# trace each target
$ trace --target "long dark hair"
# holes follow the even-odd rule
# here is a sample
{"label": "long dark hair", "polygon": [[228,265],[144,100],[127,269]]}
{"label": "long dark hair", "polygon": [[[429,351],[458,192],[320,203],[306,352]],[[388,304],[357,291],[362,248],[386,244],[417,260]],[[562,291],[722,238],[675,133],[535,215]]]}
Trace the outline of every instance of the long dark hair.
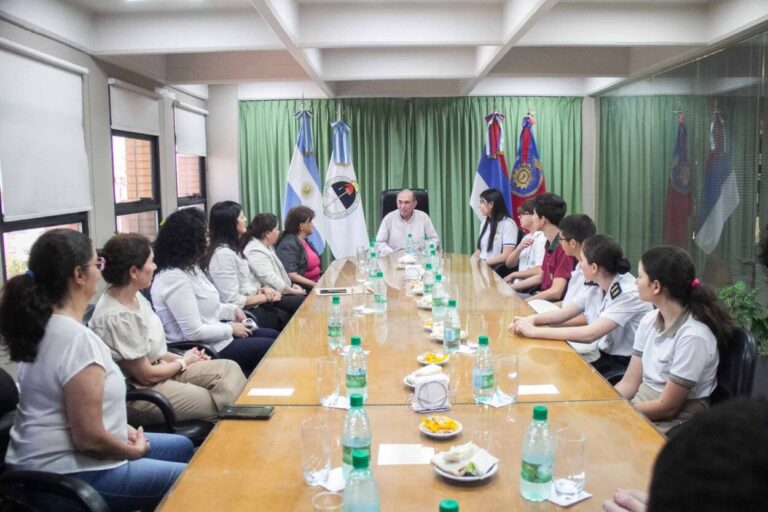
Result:
{"label": "long dark hair", "polygon": [[287,234],[291,234],[295,235],[298,234],[300,228],[300,224],[311,221],[315,216],[315,212],[310,208],[306,206],[296,206],[289,210],[286,216],[284,230],[280,238],[281,241]]}
{"label": "long dark hair", "polygon": [[713,333],[721,346],[729,341],[733,334],[733,323],[730,315],[722,305],[712,289],[694,280],[696,276],[694,264],[689,254],[683,249],[673,246],[659,246],[645,252],[641,258],[643,268],[648,277],[649,282],[658,281],[668,297],[679,303],[690,311],[696,319],[705,324]]}
{"label": "long dark hair", "polygon": [[140,234],[134,233],[114,235],[104,246],[98,254],[105,259],[105,265],[102,276],[106,282],[114,286],[125,286],[130,280],[130,269],[135,266],[139,269],[144,267],[151,253],[151,244],[148,238]]}
{"label": "long dark hair", "polygon": [[481,192],[480,197],[487,203],[492,203],[491,211],[486,219],[477,242],[477,249],[480,249],[480,241],[490,225],[490,232],[487,243],[487,251],[492,251],[494,239],[498,228],[498,223],[505,218],[510,217],[501,191],[495,188],[491,188]]}
{"label": "long dark hair", "polygon": [[208,226],[210,238],[207,254],[201,264],[204,269],[207,268],[214,253],[219,246],[226,246],[242,256],[242,249],[240,236],[237,231],[237,224],[239,215],[243,211],[242,207],[239,203],[232,201],[223,201],[214,204],[211,208]]}
{"label": "long dark hair", "polygon": [[624,257],[622,247],[613,239],[604,235],[596,235],[586,239],[583,243],[582,250],[589,264],[594,264],[603,269],[611,275],[622,274],[630,271],[631,266],[628,260]]}
{"label": "long dark hair", "polygon": [[194,266],[198,264],[205,253],[207,245],[205,213],[196,208],[185,208],[172,213],[162,224],[153,246],[155,254],[155,261],[158,271],[169,268],[178,268],[185,271],[192,270]]}
{"label": "long dark hair", "polygon": [[70,280],[76,268],[85,267],[93,256],[93,246],[88,237],[77,231],[66,229],[54,229],[44,233],[33,244],[30,253],[27,273],[15,276],[8,280],[0,293],[0,337],[9,350],[11,360],[18,362],[33,362],[37,354],[38,345],[45,333],[45,329],[56,305],[61,305],[68,293]]}

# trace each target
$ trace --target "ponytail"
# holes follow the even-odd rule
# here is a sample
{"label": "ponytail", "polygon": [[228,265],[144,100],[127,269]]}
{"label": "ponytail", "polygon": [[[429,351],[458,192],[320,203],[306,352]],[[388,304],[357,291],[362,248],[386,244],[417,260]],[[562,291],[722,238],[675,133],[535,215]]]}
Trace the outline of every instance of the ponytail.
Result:
{"label": "ponytail", "polygon": [[695,267],[688,253],[679,247],[671,246],[661,246],[649,250],[642,256],[641,261],[644,270],[648,277],[649,282],[658,281],[662,287],[663,292],[670,298],[678,302],[690,311],[694,318],[706,325],[716,337],[720,346],[730,340],[733,335],[733,323],[730,315],[721,303],[712,289],[700,283],[695,276]]}
{"label": "ponytail", "polygon": [[37,354],[37,349],[55,305],[61,304],[69,290],[69,284],[75,268],[86,266],[92,256],[93,250],[90,240],[82,233],[66,229],[53,229],[41,235],[31,248],[27,273],[16,276],[7,281],[0,294],[0,337],[3,344],[7,346],[12,362],[33,362]]}
{"label": "ponytail", "polygon": [[589,264],[595,264],[611,275],[623,274],[631,271],[631,266],[628,260],[624,257],[622,248],[616,241],[609,237],[604,235],[596,235],[586,239],[583,243],[582,250]]}

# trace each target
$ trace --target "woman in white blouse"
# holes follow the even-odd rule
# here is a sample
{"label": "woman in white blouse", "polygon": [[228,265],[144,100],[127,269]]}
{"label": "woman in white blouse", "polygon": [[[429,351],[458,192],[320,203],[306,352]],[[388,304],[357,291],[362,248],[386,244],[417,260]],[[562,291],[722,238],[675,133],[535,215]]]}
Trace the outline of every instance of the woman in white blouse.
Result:
{"label": "woman in white blouse", "polygon": [[663,433],[709,406],[709,398],[717,384],[716,377],[719,361],[718,344],[731,340],[733,329],[731,317],[718,300],[716,294],[697,279],[692,259],[683,249],[671,246],[661,246],[647,251],[641,258],[637,283],[639,297],[657,307],[643,318],[635,336],[632,356],[626,374],[615,387],[622,396],[631,400],[635,408],[653,422]]}
{"label": "woman in white blouse", "polygon": [[254,328],[245,323],[246,317],[242,310],[233,304],[222,304],[217,290],[200,268],[199,263],[207,248],[207,231],[204,213],[196,208],[187,208],[173,213],[163,222],[154,245],[155,259],[158,269],[151,288],[153,307],[162,321],[168,342],[195,341],[212,347],[224,358],[231,359],[238,363],[246,376],[250,374],[269,349],[279,333],[272,329]]}
{"label": "woman in white blouse", "polygon": [[[19,399],[5,462],[11,469],[48,471],[84,480],[100,493],[111,511],[153,511],[192,457],[194,448],[187,438],[170,434],[147,434],[130,426],[126,419],[125,379],[110,355],[109,349],[95,333],[81,323],[89,302],[95,294],[103,263],[84,234],[69,229],[53,229],[41,235],[31,248],[27,272],[7,280],[0,296],[0,338],[11,359],[18,363]],[[40,503],[41,510],[59,510],[61,503]]]}
{"label": "woman in white blouse", "polygon": [[473,256],[483,260],[503,277],[508,272],[505,263],[509,254],[514,250],[518,239],[518,227],[509,215],[502,193],[497,188],[491,188],[481,192],[478,208],[485,217],[477,243],[476,249]]}
{"label": "woman in white blouse", "polygon": [[[110,284],[97,303],[89,325],[109,347],[113,357],[131,383],[139,387],[150,387],[167,397],[173,406],[178,420],[214,419],[222,406],[232,404],[246,382],[243,374],[236,362],[226,359],[211,360],[203,351],[196,348],[179,355],[168,352],[162,322],[140,290],[150,287],[156,267],[150,241],[140,234],[120,234],[111,238],[100,252],[106,264],[101,276]],[[149,424],[162,422],[162,415],[158,408],[146,402],[137,401],[129,403],[129,418],[137,424]]]}
{"label": "woman in white blouse", "polygon": [[280,236],[280,232],[277,217],[269,212],[255,215],[248,229],[244,254],[253,275],[262,283],[273,288],[284,295],[291,295],[303,296],[307,293],[300,285],[292,283],[282,263],[276,254],[274,247]]}
{"label": "woman in white blouse", "polygon": [[275,329],[281,331],[301,304],[303,299],[295,295],[283,295],[275,289],[267,285],[263,285],[252,273],[242,251],[242,244],[247,231],[246,219],[240,204],[232,201],[224,201],[214,204],[211,209],[209,222],[210,242],[205,267],[212,281],[218,290],[222,302],[234,304],[241,308],[246,308],[254,314],[259,326]]}

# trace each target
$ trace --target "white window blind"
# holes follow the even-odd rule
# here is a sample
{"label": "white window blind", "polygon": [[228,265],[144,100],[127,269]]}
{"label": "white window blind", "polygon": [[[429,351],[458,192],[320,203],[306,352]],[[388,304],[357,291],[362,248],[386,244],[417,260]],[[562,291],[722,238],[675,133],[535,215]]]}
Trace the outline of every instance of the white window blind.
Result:
{"label": "white window blind", "polygon": [[206,143],[205,122],[207,111],[177,102],[174,109],[175,117],[176,152],[179,154],[203,156],[206,156]]}
{"label": "white window blind", "polygon": [[0,140],[0,185],[2,192],[3,219],[7,222],[92,210],[90,177],[83,122],[83,77],[89,70],[0,38]]}
{"label": "white window blind", "polygon": [[112,129],[142,134],[159,136],[161,127],[160,116],[161,110],[160,95],[148,90],[114,79],[110,79],[110,112]]}

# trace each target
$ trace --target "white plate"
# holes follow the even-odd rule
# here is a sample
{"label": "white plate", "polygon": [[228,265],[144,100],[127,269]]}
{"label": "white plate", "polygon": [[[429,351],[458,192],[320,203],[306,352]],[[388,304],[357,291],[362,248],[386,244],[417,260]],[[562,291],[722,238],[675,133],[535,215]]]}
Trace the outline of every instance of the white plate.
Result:
{"label": "white plate", "polygon": [[417,306],[421,309],[428,310],[432,310],[432,306],[431,301],[425,301],[421,299],[417,301]]}
{"label": "white plate", "polygon": [[460,482],[472,482],[484,480],[494,475],[498,470],[498,463],[492,467],[489,472],[484,475],[480,476],[457,476],[446,472],[441,469],[438,466],[434,465],[435,472],[444,477],[450,480]]}
{"label": "white plate", "polygon": [[417,361],[421,364],[425,365],[432,364],[436,364],[441,366],[447,363],[450,359],[450,355],[444,360],[441,362],[427,362],[425,359],[426,353],[424,353],[417,356]]}
{"label": "white plate", "polygon": [[457,422],[457,427],[455,430],[448,432],[433,432],[428,429],[424,427],[422,423],[419,424],[419,428],[421,432],[430,437],[438,439],[445,439],[453,437],[459,434],[463,430],[463,426],[459,421],[453,420]]}
{"label": "white plate", "polygon": [[403,383],[408,387],[412,389],[415,389],[415,384],[411,383],[410,379],[408,378],[412,376],[410,375],[406,375],[403,380]]}

